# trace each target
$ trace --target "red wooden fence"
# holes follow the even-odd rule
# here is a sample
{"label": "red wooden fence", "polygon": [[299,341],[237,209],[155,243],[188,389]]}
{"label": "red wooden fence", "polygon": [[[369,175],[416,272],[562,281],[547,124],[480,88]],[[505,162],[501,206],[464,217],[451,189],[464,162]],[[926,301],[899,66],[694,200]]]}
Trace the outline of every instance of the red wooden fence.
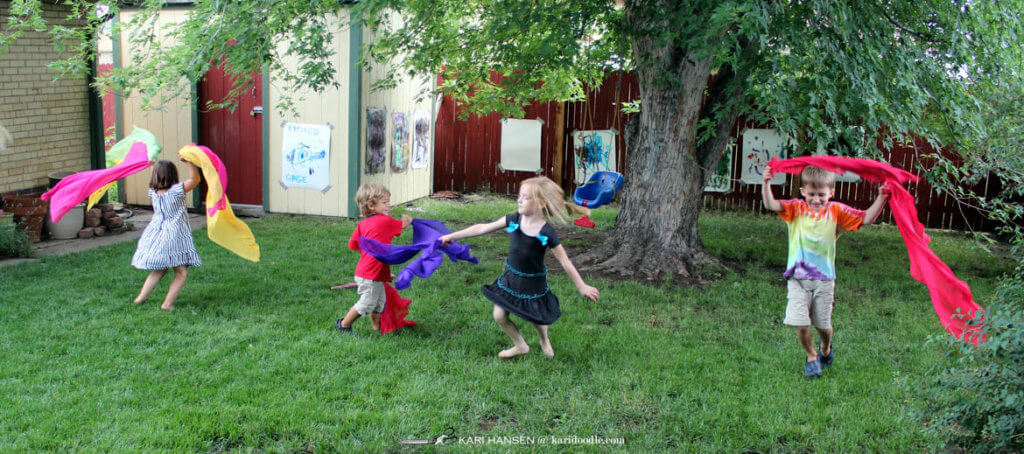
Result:
{"label": "red wooden fence", "polygon": [[[907,189],[915,197],[919,220],[927,227],[960,230],[990,231],[996,226],[981,213],[972,207],[960,204],[947,194],[940,194],[923,178],[917,182],[908,184]],[[742,161],[742,140],[738,139],[731,170],[731,191],[727,193],[704,193],[703,208],[763,211],[759,184],[746,184],[740,181]],[[920,176],[919,166],[928,168],[931,164],[925,156],[936,152],[925,140],[917,139],[912,144],[896,145],[886,151],[879,141],[878,147],[881,151],[881,160]],[[861,181],[856,183],[836,182],[833,199],[861,209],[867,209],[877,196],[877,185]],[[799,198],[799,176],[789,175],[785,185],[774,187],[776,199]],[[992,179],[986,179],[970,189],[990,197],[998,192],[998,183]],[[891,215],[886,208],[880,221],[892,222]]]}
{"label": "red wooden fence", "polygon": [[[107,150],[116,143],[115,130],[114,91],[109,91],[104,94],[102,101],[102,117],[104,129],[104,149]],[[113,65],[109,63],[98,64],[97,72],[98,76],[106,76],[112,71]],[[132,132],[128,131],[126,134]]]}
{"label": "red wooden fence", "polygon": [[[501,194],[517,194],[519,181],[536,175],[530,172],[499,170],[501,137],[501,115],[493,114],[482,117],[474,115],[465,120],[457,119],[459,111],[452,98],[445,96],[438,112],[435,140],[434,190],[478,191],[488,190]],[[554,133],[555,103],[535,103],[526,109],[524,119],[543,119],[541,135],[542,147],[541,165],[545,175],[550,175],[554,164],[551,151],[555,148]]]}
{"label": "red wooden fence", "polygon": [[[472,116],[465,120],[458,120],[459,109],[450,97],[442,99],[436,126],[434,189],[469,192],[487,189],[500,194],[517,194],[519,181],[534,176],[531,172],[499,171],[501,116],[494,114],[482,117]],[[590,91],[586,100],[566,103],[565,110],[562,147],[562,175],[559,182],[568,194],[573,190],[574,164],[572,152],[572,131],[613,129],[621,133],[628,116],[621,112],[622,104],[640,98],[636,76],[632,73],[615,72],[610,74],[600,89]],[[910,193],[916,197],[920,220],[928,227],[962,230],[992,230],[993,224],[974,208],[960,205],[948,195],[938,193],[923,179],[908,186]],[[743,155],[741,135],[744,127],[757,127],[739,123],[732,132],[736,142],[731,171],[732,176],[731,191],[727,193],[704,193],[703,208],[752,210],[761,211],[760,185],[745,184],[739,181]],[[525,119],[543,119],[541,155],[543,174],[555,179],[555,124],[557,103],[535,103],[526,110]],[[883,160],[919,175],[918,163],[929,166],[922,156],[935,152],[925,141],[917,140],[911,145],[898,145],[889,150],[882,149]],[[863,209],[870,205],[877,193],[877,187],[864,182],[853,183],[837,182],[833,199]],[[795,185],[799,178],[790,177],[782,188],[775,188],[777,198],[800,197]],[[621,172],[625,166],[625,148],[621,134],[616,134],[617,164]],[[985,193],[987,197],[996,193],[998,184],[994,181],[985,180],[972,189]],[[882,219],[891,222],[887,210]]]}

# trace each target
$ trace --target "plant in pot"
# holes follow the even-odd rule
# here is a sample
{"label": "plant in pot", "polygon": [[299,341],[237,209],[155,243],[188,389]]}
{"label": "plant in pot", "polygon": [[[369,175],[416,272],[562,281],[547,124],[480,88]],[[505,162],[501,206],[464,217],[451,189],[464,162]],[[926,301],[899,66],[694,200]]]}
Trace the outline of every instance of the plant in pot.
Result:
{"label": "plant in pot", "polygon": [[39,195],[4,195],[4,209],[12,213],[14,222],[19,230],[25,233],[31,242],[38,242],[41,236],[44,220],[47,210],[48,203],[40,198]]}
{"label": "plant in pot", "polygon": [[[13,214],[7,213],[0,211],[0,259],[7,258],[30,257],[32,251],[30,241],[26,234],[14,228],[13,218]],[[8,219],[11,222],[5,224]]]}

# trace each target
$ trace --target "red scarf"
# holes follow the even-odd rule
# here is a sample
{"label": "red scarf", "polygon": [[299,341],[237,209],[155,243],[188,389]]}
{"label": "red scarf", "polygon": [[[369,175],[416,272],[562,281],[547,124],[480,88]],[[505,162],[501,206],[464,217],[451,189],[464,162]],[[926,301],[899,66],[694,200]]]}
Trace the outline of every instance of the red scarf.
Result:
{"label": "red scarf", "polygon": [[[918,181],[918,177],[906,171],[881,162],[865,159],[830,156],[811,156],[781,160],[774,158],[767,165],[775,172],[799,174],[808,164],[839,174],[852,171],[870,183],[888,183],[890,193],[889,206],[901,235],[905,243],[910,261],[910,272],[913,277],[927,286],[935,311],[946,330],[958,338],[976,345],[985,340],[981,332],[982,326],[979,322],[984,321],[984,310],[974,301],[967,284],[957,279],[948,266],[939,259],[927,245],[930,239],[924,232],[924,226],[919,222],[913,196],[902,186],[905,182]],[[973,325],[967,323],[977,317]]]}
{"label": "red scarf", "polygon": [[385,283],[386,300],[385,307],[381,315],[380,324],[380,330],[383,335],[403,327],[416,325],[415,321],[406,320],[409,311],[408,307],[412,301],[400,296],[397,290],[394,289],[390,283]]}

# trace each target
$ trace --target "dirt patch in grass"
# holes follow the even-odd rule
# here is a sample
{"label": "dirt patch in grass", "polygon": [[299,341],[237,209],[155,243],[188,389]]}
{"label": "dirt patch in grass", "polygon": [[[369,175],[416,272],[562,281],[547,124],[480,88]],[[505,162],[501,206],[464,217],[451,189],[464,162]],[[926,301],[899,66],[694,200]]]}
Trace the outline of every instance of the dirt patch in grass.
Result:
{"label": "dirt patch in grass", "polygon": [[[651,284],[662,284],[671,286],[706,287],[721,279],[729,269],[743,269],[742,262],[738,260],[720,260],[719,261],[707,264],[690,276],[674,276],[668,279],[652,282],[645,282]],[[586,252],[591,248],[601,245],[612,232],[608,229],[583,229],[573,226],[564,226],[555,229],[560,239],[566,246],[571,259]],[[618,274],[597,272],[576,265],[582,273],[591,276],[596,276],[611,282],[634,281]],[[546,254],[545,263],[553,273],[564,273],[554,254]]]}
{"label": "dirt patch in grass", "polygon": [[[610,229],[586,229],[571,225],[554,227],[559,238],[564,245],[570,258],[582,274],[589,276],[598,277],[611,282],[620,282],[634,280],[620,275],[611,273],[595,272],[579,266],[575,258],[602,244],[611,233]],[[710,264],[690,276],[675,276],[660,282],[671,286],[704,287],[709,286],[722,277],[727,269],[732,269],[746,271],[741,261],[737,260],[721,260],[717,263]],[[554,254],[545,254],[545,264],[551,274],[564,274],[564,271]],[[473,224],[455,222],[451,222],[449,226],[454,231],[467,227]],[[498,260],[504,260],[506,256],[507,246],[502,246],[502,250],[496,251]]]}

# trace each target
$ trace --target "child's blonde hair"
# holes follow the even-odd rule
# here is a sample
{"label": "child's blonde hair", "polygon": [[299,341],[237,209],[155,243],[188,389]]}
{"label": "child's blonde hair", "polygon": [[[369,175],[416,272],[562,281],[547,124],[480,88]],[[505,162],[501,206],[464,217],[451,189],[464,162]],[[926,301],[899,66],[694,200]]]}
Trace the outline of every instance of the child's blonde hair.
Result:
{"label": "child's blonde hair", "polygon": [[836,175],[819,167],[810,165],[805,167],[801,173],[801,186],[809,185],[816,186],[826,186],[830,188],[834,188],[835,179]]}
{"label": "child's blonde hair", "polygon": [[371,207],[387,196],[391,196],[389,190],[381,184],[377,183],[365,183],[359,187],[356,193],[355,199],[360,211],[360,216],[366,216],[373,213]]}
{"label": "child's blonde hair", "polygon": [[553,180],[543,176],[538,176],[522,181],[521,186],[526,187],[530,197],[540,205],[542,215],[548,222],[558,224],[567,224],[571,219],[567,213],[589,215],[590,210],[565,201],[564,192]]}

